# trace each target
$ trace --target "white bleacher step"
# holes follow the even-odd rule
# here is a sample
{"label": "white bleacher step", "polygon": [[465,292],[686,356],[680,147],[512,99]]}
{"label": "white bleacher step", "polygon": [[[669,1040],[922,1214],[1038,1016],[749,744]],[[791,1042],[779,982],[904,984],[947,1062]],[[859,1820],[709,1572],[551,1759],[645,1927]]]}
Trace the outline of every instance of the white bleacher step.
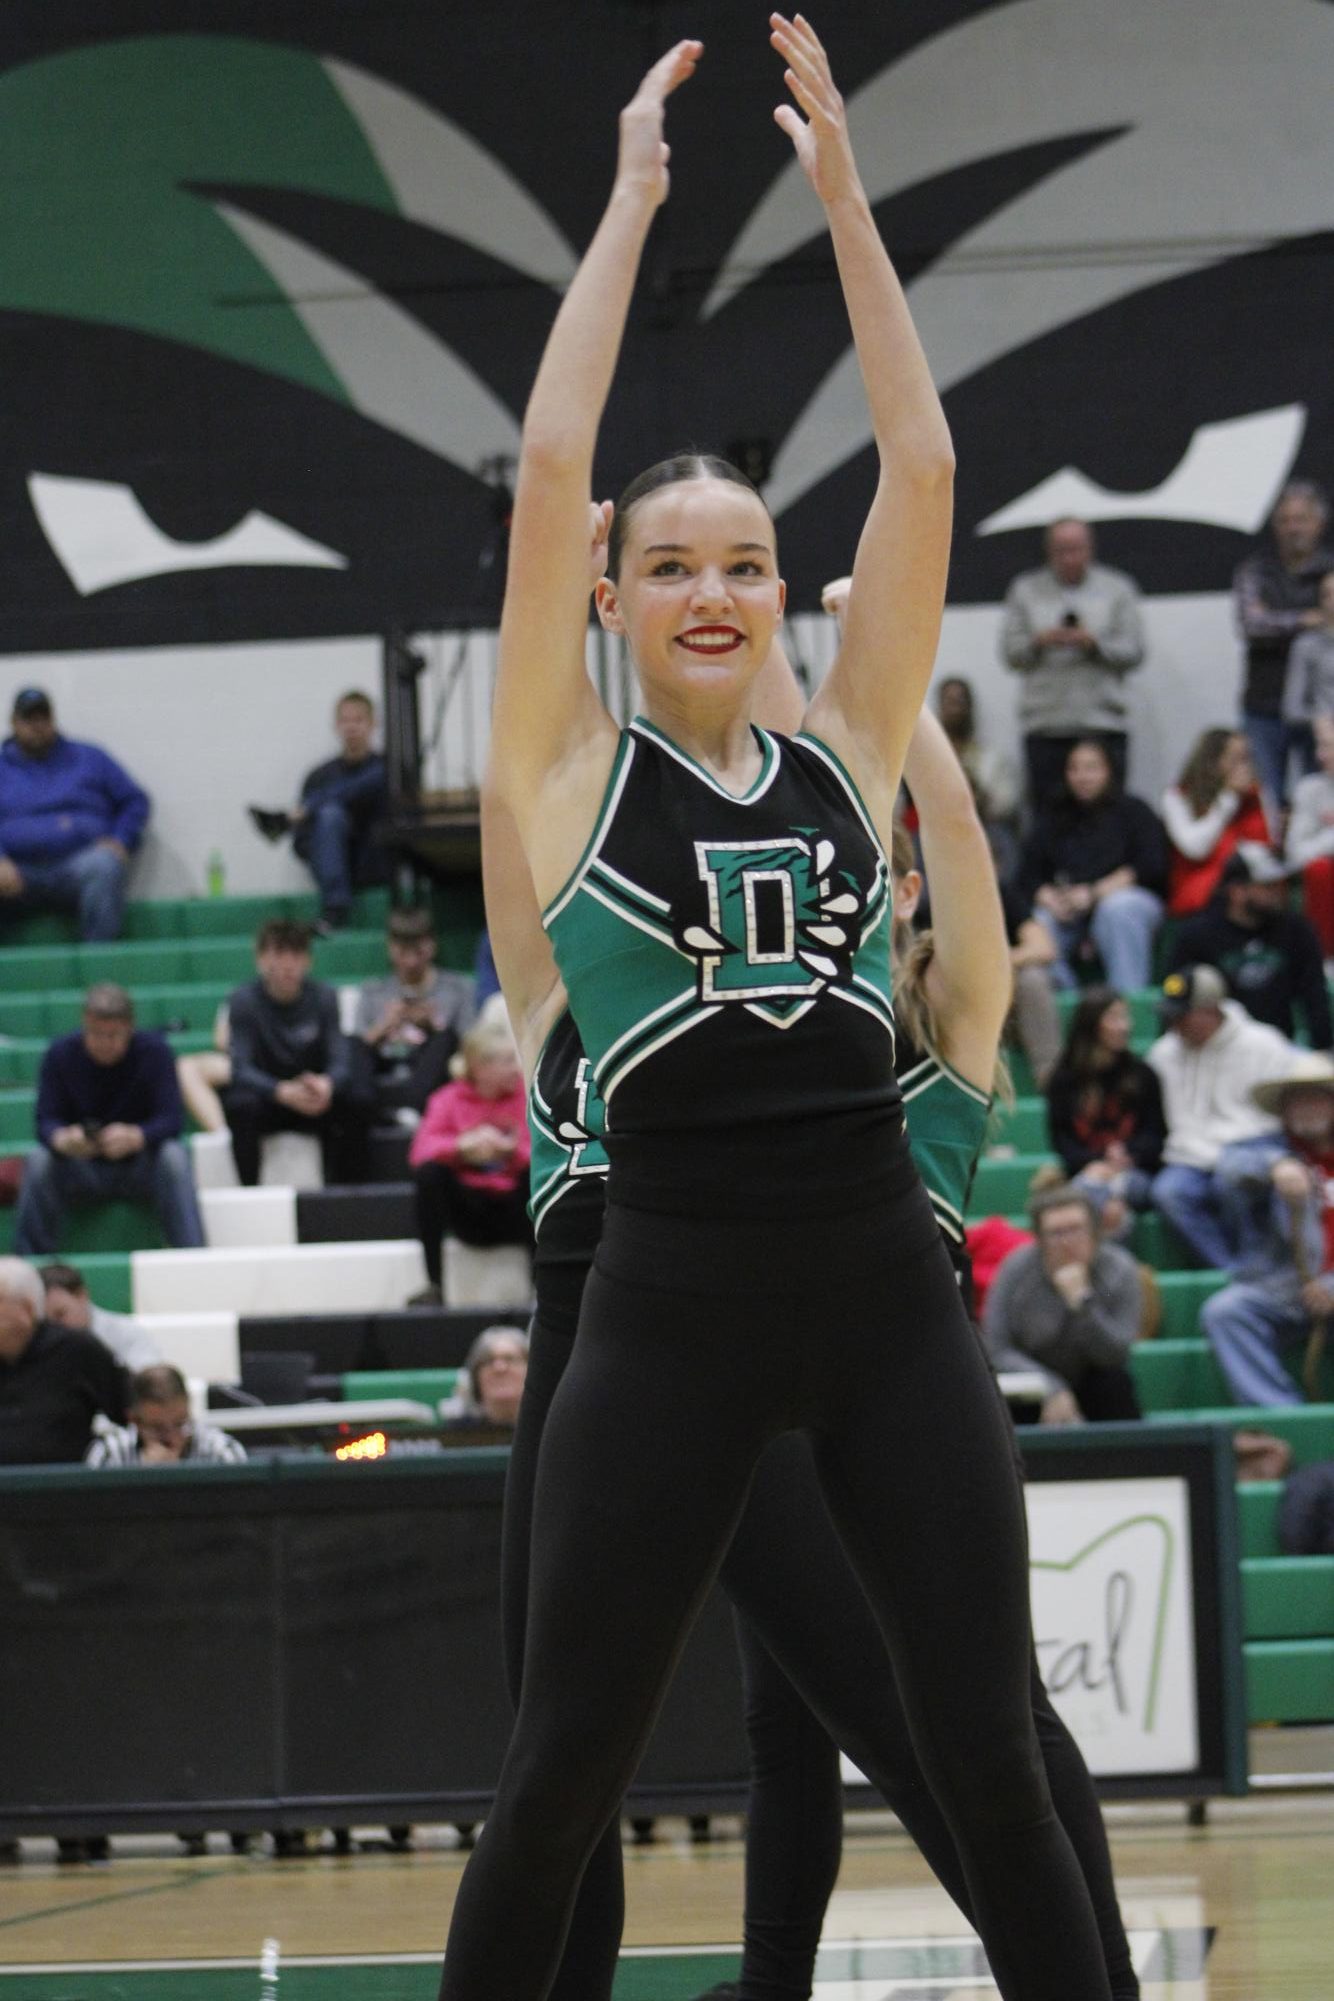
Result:
{"label": "white bleacher step", "polygon": [[[319,1190],[324,1186],[322,1157],[318,1141],[306,1133],[280,1132],[266,1136],[261,1142],[260,1186],[286,1186],[299,1191]],[[191,1136],[190,1147],[196,1189],[236,1189],[238,1185],[229,1132],[196,1133]]]}
{"label": "white bleacher step", "polygon": [[147,1313],[136,1316],[138,1326],[157,1344],[166,1362],[173,1365],[192,1382],[234,1384],[240,1382],[241,1364],[237,1313],[227,1311]]}
{"label": "white bleacher step", "polygon": [[304,1313],[392,1311],[400,1307],[426,1283],[420,1244],[411,1239],[225,1249],[139,1251],[131,1254],[132,1297],[135,1313],[218,1311],[261,1316]]}
{"label": "white bleacher step", "polygon": [[198,1194],[207,1248],[228,1249],[295,1245],[297,1238],[297,1199],[294,1187],[262,1187],[252,1188],[202,1188]]}
{"label": "white bleacher step", "polygon": [[445,1238],[442,1247],[443,1296],[448,1307],[468,1307],[528,1309],[533,1297],[531,1262],[526,1248],[515,1245],[475,1247],[453,1238]]}

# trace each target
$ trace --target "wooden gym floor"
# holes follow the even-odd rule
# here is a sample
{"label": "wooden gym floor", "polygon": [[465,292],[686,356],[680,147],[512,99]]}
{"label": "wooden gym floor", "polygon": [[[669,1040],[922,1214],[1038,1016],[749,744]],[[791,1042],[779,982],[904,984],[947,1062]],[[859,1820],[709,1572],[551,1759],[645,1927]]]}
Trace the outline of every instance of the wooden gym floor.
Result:
{"label": "wooden gym floor", "polygon": [[[121,1840],[109,1865],[58,1868],[50,1844],[27,1844],[22,1864],[0,1871],[0,2001],[433,2001],[448,1913],[463,1861],[448,1830],[428,1829],[410,1855],[369,1848],[345,1858],[323,1854],[277,1862],[266,1853],[234,1859],[219,1836],[206,1859],[184,1859],[169,1840]],[[1123,1905],[1147,2001],[1330,2001],[1334,1985],[1334,1795],[1320,1791],[1212,1804],[1206,1827],[1191,1828],[1179,1804],[1112,1808],[1108,1819]],[[983,2001],[994,1992],[974,1939],[889,1816],[865,1815],[850,1819],[840,1883],[828,1915],[815,2001]],[[742,1878],[739,1825],[723,1820],[709,1845],[693,1846],[678,1822],[663,1822],[655,1846],[626,1849],[628,1918],[617,2001],[682,2001],[735,1972]],[[1334,1768],[1334,1732],[1319,1732],[1309,1761],[1317,1770]],[[1256,1762],[1274,1763],[1269,1744]]]}

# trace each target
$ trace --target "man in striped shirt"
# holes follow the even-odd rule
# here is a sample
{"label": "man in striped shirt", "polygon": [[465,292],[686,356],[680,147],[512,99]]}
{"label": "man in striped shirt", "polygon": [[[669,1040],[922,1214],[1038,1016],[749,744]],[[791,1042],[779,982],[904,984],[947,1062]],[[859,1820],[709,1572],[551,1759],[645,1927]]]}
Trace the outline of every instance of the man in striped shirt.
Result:
{"label": "man in striped shirt", "polygon": [[86,1464],[95,1467],[182,1463],[238,1463],[247,1457],[240,1443],[219,1428],[191,1420],[186,1382],[178,1370],[170,1365],[158,1365],[137,1372],[132,1382],[127,1426],[102,1425],[86,1455]]}

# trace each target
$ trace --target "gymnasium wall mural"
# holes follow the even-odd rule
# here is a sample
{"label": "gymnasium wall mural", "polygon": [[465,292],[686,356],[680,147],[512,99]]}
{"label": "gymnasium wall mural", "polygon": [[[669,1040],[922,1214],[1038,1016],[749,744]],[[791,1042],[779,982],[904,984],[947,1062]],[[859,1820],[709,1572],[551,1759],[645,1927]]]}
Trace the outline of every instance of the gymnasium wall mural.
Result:
{"label": "gymnasium wall mural", "polygon": [[[23,0],[0,19],[0,652],[19,653],[294,638],[494,617],[503,563],[503,486],[541,339],[610,184],[616,109],[651,56],[682,32],[706,36],[706,63],[670,106],[673,194],[652,236],[597,475],[607,493],[644,462],[686,442],[750,453],[766,465],[794,605],[812,607],[822,578],[846,566],[872,472],[864,404],[818,210],[770,116],[781,87],[757,0],[655,6],[624,0],[524,0],[483,8],[389,0],[198,0],[187,12],[137,0]],[[905,279],[956,437],[960,465],[952,601],[987,605],[1036,551],[1035,528],[1066,509],[1099,521],[1102,552],[1160,595],[1220,591],[1290,472],[1334,475],[1334,120],[1334,3],[1324,0],[902,0],[878,7],[831,0],[821,13],[878,219]]]}

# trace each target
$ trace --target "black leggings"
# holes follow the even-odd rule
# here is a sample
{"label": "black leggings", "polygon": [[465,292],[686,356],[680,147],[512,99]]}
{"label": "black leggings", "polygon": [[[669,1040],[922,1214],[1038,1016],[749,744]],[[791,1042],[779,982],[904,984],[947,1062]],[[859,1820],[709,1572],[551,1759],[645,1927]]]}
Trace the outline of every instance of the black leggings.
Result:
{"label": "black leggings", "polygon": [[727,1551],[763,1447],[786,1430],[809,1428],[822,1494],[890,1651],[915,1750],[957,1846],[975,1920],[1006,2001],[1110,2001],[1099,1932],[1077,1859],[1053,1807],[1032,1723],[1029,1671],[1031,1648],[1023,1504],[1006,1423],[917,1176],[908,1165],[894,1200],[837,1217],[780,1216],[763,1222],[656,1217],[610,1204],[571,1362],[553,1400],[538,1464],[531,1543],[531,1587],[519,1713],[492,1810],[458,1891],[440,2001],[543,2001],[556,1975],[581,1876],[631,1780],[692,1621]]}

